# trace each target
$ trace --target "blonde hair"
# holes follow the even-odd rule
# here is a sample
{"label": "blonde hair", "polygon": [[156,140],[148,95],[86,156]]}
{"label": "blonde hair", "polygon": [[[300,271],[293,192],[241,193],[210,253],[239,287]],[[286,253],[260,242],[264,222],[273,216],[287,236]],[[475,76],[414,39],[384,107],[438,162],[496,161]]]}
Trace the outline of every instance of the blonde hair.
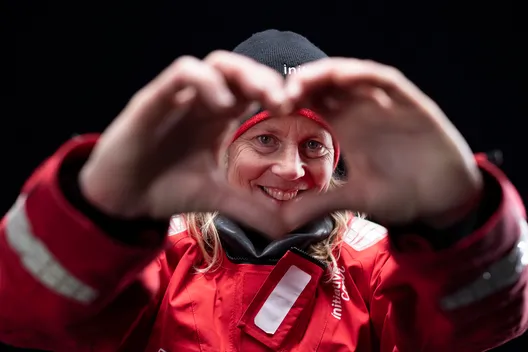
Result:
{"label": "blonde hair", "polygon": [[[184,215],[184,221],[186,222],[189,233],[195,240],[201,251],[204,262],[195,270],[199,273],[205,273],[216,269],[221,263],[223,255],[219,234],[214,224],[214,220],[218,213],[189,213]],[[343,211],[331,213],[331,217],[334,223],[334,227],[330,235],[323,240],[313,244],[308,248],[307,253],[313,257],[327,264],[330,274],[334,272],[337,268],[337,261],[339,257],[341,244],[347,225],[352,213]],[[330,188],[335,188],[340,186],[341,182],[333,178],[330,183]]]}

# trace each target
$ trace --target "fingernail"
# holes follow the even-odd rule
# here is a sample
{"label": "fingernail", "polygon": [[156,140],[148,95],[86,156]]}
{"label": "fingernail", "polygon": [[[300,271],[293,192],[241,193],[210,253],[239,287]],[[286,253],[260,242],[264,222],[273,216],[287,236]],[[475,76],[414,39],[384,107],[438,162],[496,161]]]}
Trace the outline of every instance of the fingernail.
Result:
{"label": "fingernail", "polygon": [[286,97],[285,96],[282,92],[276,91],[272,91],[270,97],[271,100],[273,104],[278,105],[282,105],[285,100]]}
{"label": "fingernail", "polygon": [[225,108],[233,106],[235,103],[235,97],[230,93],[226,92],[222,92],[217,95],[217,101],[220,106]]}
{"label": "fingernail", "polygon": [[291,81],[286,88],[287,95],[292,99],[297,99],[299,96],[301,92],[301,87],[299,83],[295,81]]}

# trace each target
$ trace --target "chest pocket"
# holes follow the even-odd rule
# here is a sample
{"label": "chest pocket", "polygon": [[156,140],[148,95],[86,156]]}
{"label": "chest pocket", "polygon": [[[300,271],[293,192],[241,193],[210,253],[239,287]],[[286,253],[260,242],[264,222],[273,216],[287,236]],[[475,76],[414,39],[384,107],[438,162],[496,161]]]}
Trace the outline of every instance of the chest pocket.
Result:
{"label": "chest pocket", "polygon": [[[240,330],[240,338],[239,351],[255,351],[267,349],[276,351],[285,350],[292,350],[293,346],[298,346],[300,340],[304,340],[306,329],[312,317],[317,300],[318,291],[325,269],[323,265],[299,252],[290,251],[277,263],[245,310],[237,325]],[[316,333],[313,338],[320,341],[324,328],[320,332]],[[308,351],[316,348],[317,342]]]}

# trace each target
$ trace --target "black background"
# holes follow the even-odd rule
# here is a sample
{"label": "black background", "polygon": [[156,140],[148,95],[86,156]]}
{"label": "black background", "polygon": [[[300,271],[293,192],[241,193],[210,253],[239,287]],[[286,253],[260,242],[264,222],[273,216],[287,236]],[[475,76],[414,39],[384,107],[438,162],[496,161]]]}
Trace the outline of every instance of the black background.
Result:
{"label": "black background", "polygon": [[[501,149],[504,155],[503,169],[518,189],[526,204],[528,200],[528,170],[524,151],[528,149],[525,134],[527,63],[525,27],[521,2],[507,1],[459,5],[422,1],[345,1],[328,0],[308,2],[290,1],[286,2],[260,1],[237,2],[213,1],[181,1],[99,4],[28,2],[10,3],[7,19],[9,23],[8,46],[14,43],[14,50],[7,50],[2,55],[13,61],[6,73],[8,87],[1,119],[2,184],[0,209],[5,213],[15,199],[22,184],[36,166],[73,134],[102,131],[124,106],[131,95],[177,57],[184,54],[202,57],[214,49],[230,49],[253,33],[270,28],[296,31],[306,36],[331,56],[350,56],[371,59],[396,66],[436,101],[464,135],[475,152]],[[499,350],[521,351],[521,340],[516,340]]]}

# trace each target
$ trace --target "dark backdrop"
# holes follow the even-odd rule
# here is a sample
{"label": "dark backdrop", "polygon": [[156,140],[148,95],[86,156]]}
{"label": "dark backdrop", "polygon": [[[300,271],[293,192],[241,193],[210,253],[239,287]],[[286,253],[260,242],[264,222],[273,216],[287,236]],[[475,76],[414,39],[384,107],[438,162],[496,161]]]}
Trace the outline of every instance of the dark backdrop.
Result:
{"label": "dark backdrop", "polygon": [[[306,36],[330,55],[368,58],[398,67],[419,86],[438,102],[476,151],[503,150],[504,156],[503,169],[518,188],[525,202],[528,198],[528,172],[522,151],[527,149],[524,136],[527,72],[523,65],[527,60],[521,1],[515,8],[513,0],[463,5],[454,5],[425,1],[327,1],[287,2],[260,1],[246,2],[205,1],[130,2],[126,5],[85,5],[80,3],[64,4],[13,2],[8,15],[10,40],[14,38],[14,49],[3,53],[7,58],[15,60],[5,76],[14,78],[2,111],[0,149],[3,158],[0,209],[4,213],[14,200],[23,182],[40,162],[74,133],[102,131],[126,103],[129,97],[175,58],[183,54],[202,57],[214,49],[230,49],[254,32],[270,28],[296,31]],[[521,341],[517,340],[507,346],[513,351],[521,351]]]}

